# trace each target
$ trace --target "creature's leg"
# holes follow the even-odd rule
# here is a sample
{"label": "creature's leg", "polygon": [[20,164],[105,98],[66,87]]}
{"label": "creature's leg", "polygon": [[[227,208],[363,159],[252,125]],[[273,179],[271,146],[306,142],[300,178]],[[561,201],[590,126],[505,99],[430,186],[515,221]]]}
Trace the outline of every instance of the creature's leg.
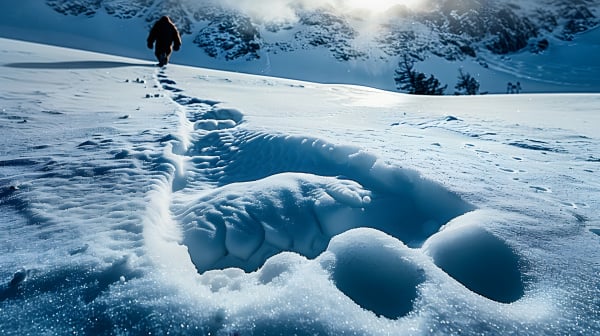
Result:
{"label": "creature's leg", "polygon": [[172,54],[172,50],[170,47],[169,49],[165,51],[165,64],[167,64],[169,62],[171,54]]}
{"label": "creature's leg", "polygon": [[168,57],[166,54],[165,50],[161,48],[156,48],[155,55],[156,56],[159,63],[159,64],[157,65],[162,66],[166,65],[168,61]]}
{"label": "creature's leg", "polygon": [[163,46],[157,50],[157,56],[159,60],[159,65],[166,65],[169,61],[172,50],[170,46]]}

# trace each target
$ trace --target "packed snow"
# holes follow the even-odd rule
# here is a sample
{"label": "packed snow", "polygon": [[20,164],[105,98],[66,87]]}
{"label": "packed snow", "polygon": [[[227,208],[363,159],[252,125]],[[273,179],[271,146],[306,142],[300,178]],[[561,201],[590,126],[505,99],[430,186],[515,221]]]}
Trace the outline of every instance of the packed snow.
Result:
{"label": "packed snow", "polygon": [[600,158],[598,94],[562,94],[431,97],[411,96],[357,86],[320,84],[171,65],[159,69],[150,61],[0,39],[0,126],[3,145],[0,150],[0,332],[5,335],[44,334],[364,335],[499,334],[600,334],[600,182],[597,177]]}

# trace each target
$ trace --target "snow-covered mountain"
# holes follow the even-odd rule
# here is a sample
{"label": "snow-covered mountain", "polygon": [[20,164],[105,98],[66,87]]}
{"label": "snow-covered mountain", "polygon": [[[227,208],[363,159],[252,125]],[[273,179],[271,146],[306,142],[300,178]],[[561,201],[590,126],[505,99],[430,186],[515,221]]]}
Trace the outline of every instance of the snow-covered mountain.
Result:
{"label": "snow-covered mountain", "polygon": [[[600,0],[563,0],[525,1],[503,0],[422,1],[413,6],[397,5],[379,13],[342,6],[334,2],[295,1],[287,2],[210,1],[96,0],[53,0],[41,1],[25,0],[15,4],[1,4],[2,36],[43,40],[57,44],[140,57],[146,32],[151,24],[165,13],[171,16],[184,36],[184,50],[173,58],[175,62],[220,69],[325,82],[342,82],[395,90],[394,72],[398,67],[398,61],[406,55],[417,61],[417,68],[440,79],[451,88],[446,92],[451,95],[461,67],[481,82],[481,92],[505,93],[507,82],[521,81],[526,92],[553,91],[599,91],[600,64],[592,56],[600,50],[597,27],[600,22]],[[557,75],[556,67],[570,73],[567,77]],[[82,44],[81,38],[90,39]]]}

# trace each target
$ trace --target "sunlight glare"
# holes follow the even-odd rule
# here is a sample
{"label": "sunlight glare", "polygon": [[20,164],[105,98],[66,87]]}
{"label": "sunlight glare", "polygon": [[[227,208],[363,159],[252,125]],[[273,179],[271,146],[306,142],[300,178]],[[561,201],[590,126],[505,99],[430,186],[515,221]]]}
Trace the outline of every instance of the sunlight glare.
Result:
{"label": "sunlight glare", "polygon": [[404,5],[407,7],[412,8],[416,6],[419,0],[344,0],[343,4],[353,9],[367,10],[380,13],[383,12],[396,5]]}

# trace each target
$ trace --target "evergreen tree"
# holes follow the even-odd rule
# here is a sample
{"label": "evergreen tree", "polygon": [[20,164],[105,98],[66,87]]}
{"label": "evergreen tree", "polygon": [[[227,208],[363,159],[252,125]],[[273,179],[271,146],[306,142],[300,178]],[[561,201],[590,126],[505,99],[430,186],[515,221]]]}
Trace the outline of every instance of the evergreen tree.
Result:
{"label": "evergreen tree", "polygon": [[478,81],[468,73],[464,73],[462,69],[459,70],[458,82],[455,87],[456,91],[455,90],[455,95],[476,95],[479,93],[479,89],[480,85]]}
{"label": "evergreen tree", "polygon": [[399,63],[399,67],[395,72],[395,80],[398,90],[411,94],[422,95],[443,95],[447,87],[447,85],[442,86],[438,79],[431,75],[427,78],[426,74],[416,71],[414,68],[414,64],[405,54],[403,60]]}

